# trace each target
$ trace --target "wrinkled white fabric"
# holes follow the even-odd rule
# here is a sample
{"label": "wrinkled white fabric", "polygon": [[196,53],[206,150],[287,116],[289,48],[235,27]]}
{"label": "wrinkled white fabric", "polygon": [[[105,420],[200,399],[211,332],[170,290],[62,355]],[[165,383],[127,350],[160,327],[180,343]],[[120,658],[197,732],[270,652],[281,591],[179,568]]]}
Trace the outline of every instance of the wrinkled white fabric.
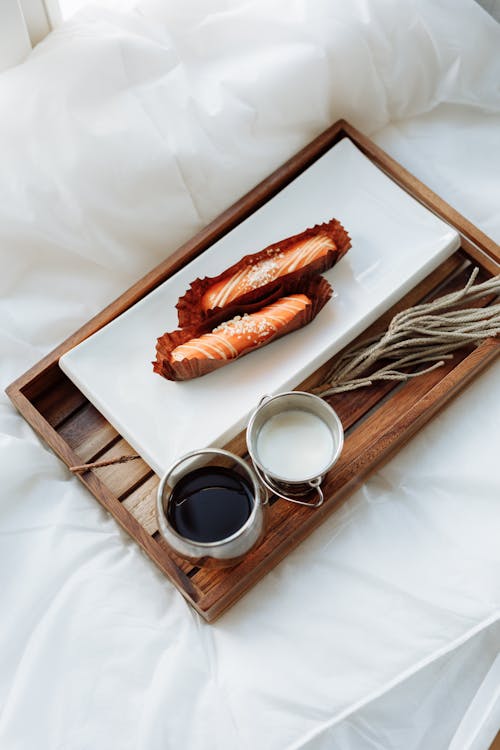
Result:
{"label": "wrinkled white fabric", "polygon": [[[500,636],[500,622],[491,628],[484,630],[451,654],[436,660],[410,678],[342,721],[326,729],[301,746],[301,750],[405,750],[448,748],[451,738],[455,742],[454,728],[459,724],[471,703],[480,689],[497,654]],[[477,745],[482,750],[489,750],[489,743]],[[467,750],[460,743],[456,750]]]}
{"label": "wrinkled white fabric", "polygon": [[[9,749],[166,748],[279,750],[339,746],[352,721],[361,728],[346,741],[350,750],[378,747],[444,748],[454,732],[451,717],[431,746],[424,727],[439,719],[428,710],[418,727],[406,724],[405,741],[398,744],[396,725],[386,732],[374,707],[404,679],[405,700],[418,702],[429,688],[417,673],[498,620],[500,600],[499,362],[479,377],[289,557],[217,623],[208,627],[16,414],[5,396],[0,397],[0,591],[0,747]],[[3,387],[181,243],[340,116],[358,126],[495,239],[499,240],[500,108],[500,27],[471,1],[231,2],[179,4],[145,0],[129,15],[93,7],[51,34],[25,63],[0,75],[0,254],[0,378]],[[460,700],[472,694],[475,677],[461,674]]]}

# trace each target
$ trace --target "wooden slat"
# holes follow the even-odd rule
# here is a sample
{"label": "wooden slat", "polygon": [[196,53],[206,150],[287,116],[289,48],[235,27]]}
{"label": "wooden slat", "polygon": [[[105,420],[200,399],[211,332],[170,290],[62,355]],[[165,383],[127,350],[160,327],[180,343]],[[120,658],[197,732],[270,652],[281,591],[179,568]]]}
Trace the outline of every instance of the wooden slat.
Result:
{"label": "wooden slat", "polygon": [[159,482],[159,478],[154,474],[145,481],[134,491],[123,500],[123,504],[149,534],[152,535],[158,530],[158,526],[156,516],[156,495]]}
{"label": "wooden slat", "polygon": [[[152,475],[152,469],[141,459],[128,462],[126,465],[120,464],[116,464],[92,470],[97,473],[100,479],[112,492],[119,499],[132,492],[146,479]],[[118,442],[114,443],[110,449],[104,452],[99,456],[99,460],[107,460],[123,456],[132,455],[136,453],[132,447],[122,437]]]}
{"label": "wooden slat", "polygon": [[[193,566],[193,563],[179,557],[168,545],[159,532],[155,532],[153,537],[156,542],[173,561],[179,570],[189,576],[198,569]],[[195,582],[195,585],[200,596],[198,585]]]}
{"label": "wooden slat", "polygon": [[67,419],[57,431],[61,436],[79,456],[80,464],[92,461],[112,443],[119,439],[119,434],[91,403],[86,402],[79,410]]}
{"label": "wooden slat", "polygon": [[60,381],[50,387],[37,398],[33,402],[37,409],[51,426],[57,428],[61,423],[85,404],[86,399],[76,386],[68,378],[62,377]]}

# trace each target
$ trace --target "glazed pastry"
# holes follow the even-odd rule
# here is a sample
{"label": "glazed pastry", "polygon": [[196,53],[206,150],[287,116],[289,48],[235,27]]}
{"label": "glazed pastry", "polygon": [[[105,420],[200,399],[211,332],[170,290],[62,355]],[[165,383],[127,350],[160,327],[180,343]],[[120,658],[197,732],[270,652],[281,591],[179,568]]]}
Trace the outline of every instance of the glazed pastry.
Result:
{"label": "glazed pastry", "polygon": [[251,312],[286,295],[300,292],[305,281],[313,276],[329,269],[346,253],[350,246],[350,238],[340,223],[334,219],[274,244],[255,254],[246,256],[237,263],[216,277],[196,280],[177,304],[179,323],[181,327],[195,325],[208,320],[222,320],[236,313]]}
{"label": "glazed pastry", "polygon": [[311,300],[303,294],[299,294],[285,297],[255,313],[236,316],[232,319],[222,323],[212,331],[178,346],[172,351],[171,356],[172,361],[178,361],[195,358],[230,359],[236,358],[246,350],[263,344],[281,328],[287,325],[292,318],[311,304]]}
{"label": "glazed pastry", "polygon": [[332,290],[328,282],[322,277],[316,276],[304,284],[304,293],[285,296],[254,313],[239,315],[212,328],[205,325],[196,329],[184,329],[165,334],[157,341],[157,360],[153,363],[154,370],[170,380],[186,380],[206,374],[280,337],[309,323],[330,298]]}
{"label": "glazed pastry", "polygon": [[232,276],[222,280],[209,287],[201,299],[201,308],[206,311],[224,307],[248,292],[263,286],[272,281],[305,266],[313,261],[323,258],[329,252],[333,252],[336,248],[334,242],[328,235],[320,235],[302,240],[287,250],[276,249],[267,251],[267,256],[255,263],[244,266]]}

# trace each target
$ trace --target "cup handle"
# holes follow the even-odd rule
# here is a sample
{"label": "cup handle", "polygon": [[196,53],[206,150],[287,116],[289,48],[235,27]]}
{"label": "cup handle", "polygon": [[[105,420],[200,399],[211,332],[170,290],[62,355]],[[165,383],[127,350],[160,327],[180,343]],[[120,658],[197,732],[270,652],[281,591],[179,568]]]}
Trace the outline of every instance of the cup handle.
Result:
{"label": "cup handle", "polygon": [[[261,482],[268,491],[286,501],[312,508],[316,508],[322,505],[324,501],[324,496],[320,486],[321,482],[321,479],[315,479],[310,481],[309,483],[312,488],[316,490],[318,497],[315,503],[311,502],[303,501],[283,495],[272,486],[268,482],[265,476],[254,462],[254,468]],[[269,503],[269,494],[265,501]]]}
{"label": "cup handle", "polygon": [[262,396],[258,403],[257,408],[257,409],[265,403],[265,401],[269,400],[271,397],[270,395],[266,394]]}

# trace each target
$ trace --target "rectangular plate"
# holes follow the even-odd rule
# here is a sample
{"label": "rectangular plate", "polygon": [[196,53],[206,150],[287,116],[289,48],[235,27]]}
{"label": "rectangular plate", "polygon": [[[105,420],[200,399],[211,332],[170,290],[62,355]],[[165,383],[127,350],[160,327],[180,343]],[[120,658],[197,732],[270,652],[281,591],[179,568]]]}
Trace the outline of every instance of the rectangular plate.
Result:
{"label": "rectangular plate", "polygon": [[[350,139],[344,138],[262,207],[130,309],[60,358],[60,367],[158,474],[164,473],[170,464],[185,452],[204,446],[223,446],[241,430],[262,395],[292,389],[347,344],[459,247],[459,234],[404,191],[357,149]],[[334,217],[340,219],[350,234],[353,246],[338,265],[325,274],[334,288],[334,298],[309,326],[200,379],[181,383],[167,381],[152,372],[156,337],[177,327],[176,302],[196,277],[215,276],[245,255]]]}

